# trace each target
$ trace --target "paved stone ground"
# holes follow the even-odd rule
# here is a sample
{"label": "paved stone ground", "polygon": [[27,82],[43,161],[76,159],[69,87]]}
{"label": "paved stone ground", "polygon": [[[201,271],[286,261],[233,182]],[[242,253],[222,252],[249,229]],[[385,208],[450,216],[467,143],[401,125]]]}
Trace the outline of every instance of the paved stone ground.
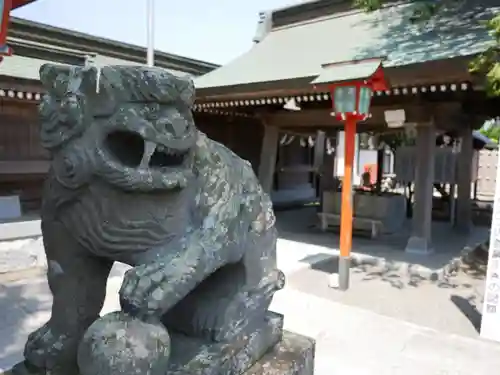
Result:
{"label": "paved stone ground", "polygon": [[317,340],[316,365],[315,375],[471,375],[488,375],[497,374],[500,364],[500,345],[489,342],[441,332],[374,313],[370,311],[335,302],[288,288],[276,295],[272,308],[285,314],[285,326],[290,330],[313,337]]}
{"label": "paved stone ground", "polygon": [[[289,223],[282,219],[281,232],[285,238],[278,242],[278,265],[288,276],[288,286],[276,295],[272,308],[285,314],[285,325],[288,330],[313,337],[317,340],[316,375],[348,374],[353,375],[443,375],[460,374],[489,375],[497,373],[500,366],[500,345],[478,339],[472,324],[451,301],[452,292],[465,299],[482,284],[480,280],[473,284],[463,279],[430,281],[407,271],[416,265],[431,270],[441,267],[458,252],[442,252],[427,258],[411,259],[402,253],[380,243],[357,241],[358,256],[387,260],[382,264],[364,264],[353,274],[352,287],[348,292],[340,293],[327,288],[325,269],[329,273],[336,265],[328,259],[338,253],[336,236],[329,234],[303,233],[292,228],[301,221],[292,215]],[[42,272],[37,269],[0,275],[0,369],[7,369],[22,358],[22,349],[28,334],[46,321],[50,315],[51,297]],[[118,306],[117,292],[126,266],[116,265],[108,284],[108,294],[103,313],[115,310]],[[396,265],[395,269],[385,270],[389,264]],[[445,288],[443,282],[453,285]],[[366,242],[368,247],[358,246]],[[298,214],[303,221],[305,215]]]}
{"label": "paved stone ground", "polygon": [[[423,375],[471,375],[489,375],[497,373],[500,366],[500,345],[477,339],[442,332],[333,301],[294,289],[292,284],[277,294],[271,309],[285,314],[285,329],[317,339],[316,375]],[[34,274],[29,279],[13,280],[2,280],[0,291],[0,309],[2,316],[0,327],[0,369],[7,369],[22,358],[22,348],[28,333],[39,326],[49,318],[51,298],[44,277]],[[118,307],[117,293],[125,267],[118,265],[109,281],[107,298],[103,313],[114,311]],[[288,262],[279,265],[289,274],[296,272],[304,265]]]}
{"label": "paved stone ground", "polygon": [[287,282],[291,288],[304,293],[348,305],[366,309],[376,313],[432,328],[442,332],[451,333],[472,337],[477,337],[481,319],[482,300],[484,292],[484,279],[462,273],[446,279],[432,281],[419,276],[405,275],[386,267],[382,268],[367,266],[354,267],[351,271],[351,289],[347,292],[342,292],[328,287],[328,277],[330,273],[337,272],[337,257],[333,258],[314,264],[311,268],[299,270],[288,275]]}
{"label": "paved stone ground", "polygon": [[481,319],[482,302],[484,291],[484,275],[460,273],[451,277],[444,277],[446,266],[468,245],[473,245],[488,238],[488,228],[476,228],[470,236],[463,236],[453,231],[447,223],[433,223],[435,254],[425,255],[406,254],[403,250],[408,236],[407,232],[372,240],[356,237],[353,243],[353,255],[358,264],[351,269],[351,287],[348,292],[340,292],[328,287],[329,274],[337,272],[338,236],[333,233],[322,233],[305,223],[314,223],[315,210],[304,209],[285,212],[279,216],[280,234],[291,244],[302,243],[311,255],[306,256],[299,261],[309,266],[289,273],[287,280],[290,287],[308,294],[353,306],[362,308],[381,314],[439,330],[444,332],[472,337],[477,337]]}

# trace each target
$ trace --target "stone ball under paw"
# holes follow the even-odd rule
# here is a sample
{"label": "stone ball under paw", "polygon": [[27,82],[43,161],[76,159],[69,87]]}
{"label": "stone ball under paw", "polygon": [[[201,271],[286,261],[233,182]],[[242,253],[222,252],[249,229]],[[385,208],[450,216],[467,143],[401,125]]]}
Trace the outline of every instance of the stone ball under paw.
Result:
{"label": "stone ball under paw", "polygon": [[167,368],[170,351],[170,337],[165,327],[160,323],[148,323],[122,312],[113,312],[102,317],[92,324],[87,331],[79,346],[78,353],[78,364],[81,375],[130,375],[134,374],[141,375],[164,375]]}

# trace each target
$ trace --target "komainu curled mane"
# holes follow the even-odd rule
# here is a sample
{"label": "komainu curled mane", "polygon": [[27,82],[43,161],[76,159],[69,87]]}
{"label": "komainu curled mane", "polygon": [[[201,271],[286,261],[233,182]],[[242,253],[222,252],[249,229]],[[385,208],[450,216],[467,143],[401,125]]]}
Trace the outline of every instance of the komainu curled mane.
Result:
{"label": "komainu curled mane", "polygon": [[52,153],[52,164],[45,188],[42,221],[45,248],[49,266],[48,279],[54,297],[51,320],[29,337],[25,351],[25,367],[29,372],[67,375],[71,371],[77,371],[76,354],[79,343],[87,329],[99,316],[104,300],[108,275],[114,262],[119,261],[134,266],[126,274],[120,292],[122,310],[144,319],[160,318],[168,330],[217,342],[230,339],[254,319],[261,318],[267,309],[275,291],[283,287],[283,275],[276,268],[275,250],[276,238],[275,219],[269,198],[262,190],[249,163],[241,159],[224,146],[209,139],[197,130],[191,112],[194,99],[194,85],[190,79],[177,77],[159,68],[131,66],[108,66],[101,69],[44,64],[40,71],[41,80],[47,92],[40,106],[42,143]]}

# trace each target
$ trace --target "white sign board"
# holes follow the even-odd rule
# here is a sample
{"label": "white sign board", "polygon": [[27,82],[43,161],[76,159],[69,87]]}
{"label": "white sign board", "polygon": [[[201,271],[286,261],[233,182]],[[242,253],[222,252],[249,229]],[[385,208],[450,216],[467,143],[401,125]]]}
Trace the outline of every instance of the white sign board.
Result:
{"label": "white sign board", "polygon": [[480,337],[500,342],[500,159],[497,163],[496,184],[495,189],[493,213],[490,237],[489,254],[485,289]]}

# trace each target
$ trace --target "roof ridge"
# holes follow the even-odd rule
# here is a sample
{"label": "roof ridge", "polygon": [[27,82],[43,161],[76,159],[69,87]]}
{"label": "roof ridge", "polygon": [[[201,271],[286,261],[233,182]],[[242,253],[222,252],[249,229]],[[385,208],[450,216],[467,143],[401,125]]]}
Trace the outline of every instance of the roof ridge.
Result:
{"label": "roof ridge", "polygon": [[364,11],[360,9],[352,9],[342,12],[337,12],[320,16],[313,18],[295,22],[289,23],[279,26],[273,28],[271,32],[273,32],[287,29],[312,24],[329,20],[331,19],[347,17]]}
{"label": "roof ridge", "polygon": [[322,5],[329,5],[330,3],[335,4],[351,2],[348,0],[304,0],[299,3],[283,6],[271,9],[270,11],[273,13],[283,12],[293,10],[300,10],[300,8],[309,7],[314,7]]}
{"label": "roof ridge", "polygon": [[[11,16],[9,21],[14,25],[31,27],[53,33],[60,34],[71,35],[76,38],[85,40],[109,46],[118,46],[122,48],[138,49],[145,50],[144,46],[129,43],[90,34],[66,28],[55,26],[40,22]],[[155,50],[166,57],[173,60],[173,62],[189,64],[203,65],[207,67],[216,68],[220,66],[219,64],[170,53],[158,50]]]}
{"label": "roof ridge", "polygon": [[[280,8],[270,11],[273,23],[273,29],[279,28],[288,25],[294,25],[309,21],[316,21],[319,19],[328,19],[328,17],[341,14],[344,15],[349,15],[354,13],[352,12],[364,12],[364,10],[355,6],[352,0],[307,0],[298,4],[294,4],[289,6]],[[387,2],[382,5],[382,8],[390,7],[403,3],[407,3],[414,0],[387,0]]]}

